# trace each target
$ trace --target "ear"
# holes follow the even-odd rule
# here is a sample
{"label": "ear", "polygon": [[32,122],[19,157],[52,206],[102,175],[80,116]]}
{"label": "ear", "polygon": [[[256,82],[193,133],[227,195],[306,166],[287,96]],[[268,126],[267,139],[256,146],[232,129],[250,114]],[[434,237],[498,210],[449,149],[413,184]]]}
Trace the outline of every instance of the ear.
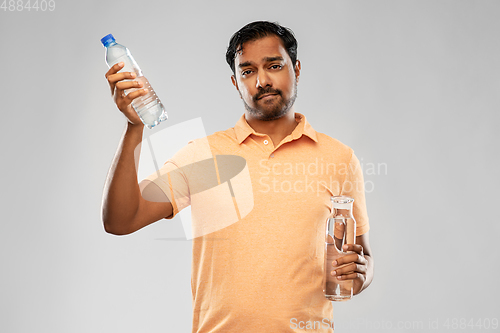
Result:
{"label": "ear", "polygon": [[[238,92],[239,92],[239,89],[237,81],[234,75],[231,75],[231,79],[232,83],[235,87]],[[240,93],[240,97],[241,99],[241,95]]]}
{"label": "ear", "polygon": [[296,60],[295,68],[294,69],[296,77],[297,84],[299,81],[301,66],[300,60]]}
{"label": "ear", "polygon": [[238,91],[239,91],[238,85],[236,79],[234,75],[231,75],[231,80],[233,85],[235,86]]}

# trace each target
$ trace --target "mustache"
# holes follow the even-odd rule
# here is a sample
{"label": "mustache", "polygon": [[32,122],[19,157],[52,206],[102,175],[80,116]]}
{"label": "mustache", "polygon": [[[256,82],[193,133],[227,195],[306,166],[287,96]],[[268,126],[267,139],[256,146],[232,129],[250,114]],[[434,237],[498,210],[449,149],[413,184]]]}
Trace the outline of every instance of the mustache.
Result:
{"label": "mustache", "polygon": [[271,88],[267,88],[261,90],[253,97],[255,101],[261,98],[263,95],[268,94],[274,94],[281,95],[282,92],[280,90]]}

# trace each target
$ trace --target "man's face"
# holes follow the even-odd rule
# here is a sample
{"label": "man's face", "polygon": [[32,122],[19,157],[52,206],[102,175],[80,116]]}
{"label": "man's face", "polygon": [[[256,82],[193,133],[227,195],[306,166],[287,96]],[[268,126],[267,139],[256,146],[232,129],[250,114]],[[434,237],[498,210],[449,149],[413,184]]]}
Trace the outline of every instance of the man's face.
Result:
{"label": "man's face", "polygon": [[235,75],[231,76],[233,84],[239,92],[246,109],[251,117],[261,120],[272,120],[277,119],[285,115],[292,107],[297,95],[297,84],[300,73],[300,61],[294,66],[280,38],[276,36],[272,35],[257,40],[244,43],[243,47],[241,52],[237,53],[235,60]]}

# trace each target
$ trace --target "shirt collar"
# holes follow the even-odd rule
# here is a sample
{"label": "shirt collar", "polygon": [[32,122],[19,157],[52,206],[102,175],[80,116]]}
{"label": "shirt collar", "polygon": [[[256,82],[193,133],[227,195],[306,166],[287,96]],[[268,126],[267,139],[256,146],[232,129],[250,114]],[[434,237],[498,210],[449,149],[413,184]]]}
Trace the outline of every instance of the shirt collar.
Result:
{"label": "shirt collar", "polygon": [[[317,133],[307,121],[305,116],[299,113],[295,113],[295,119],[298,124],[291,134],[293,140],[300,138],[303,134],[307,136],[313,140],[313,141],[318,142],[317,137]],[[263,135],[256,132],[248,123],[245,118],[245,114],[243,114],[237,122],[234,128],[237,140],[240,145],[250,134],[259,135]]]}

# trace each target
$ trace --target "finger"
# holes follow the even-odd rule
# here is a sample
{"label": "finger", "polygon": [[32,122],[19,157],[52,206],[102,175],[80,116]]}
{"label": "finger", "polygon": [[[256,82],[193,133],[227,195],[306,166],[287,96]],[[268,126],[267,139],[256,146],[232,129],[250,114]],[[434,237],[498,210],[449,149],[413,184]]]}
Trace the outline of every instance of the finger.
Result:
{"label": "finger", "polygon": [[363,284],[366,279],[365,275],[364,275],[360,273],[352,273],[347,275],[337,276],[338,281],[339,280],[344,280],[342,281],[349,280],[359,280],[363,282]]}
{"label": "finger", "polygon": [[340,249],[342,246],[343,241],[344,237],[345,227],[343,222],[337,221],[334,226],[334,235],[336,247]]}
{"label": "finger", "polygon": [[367,259],[360,255],[356,253],[352,253],[341,256],[332,262],[332,266],[338,266],[345,265],[351,263],[356,263],[366,265],[368,261],[367,260]]}
{"label": "finger", "polygon": [[121,90],[129,89],[134,88],[139,88],[143,86],[142,82],[136,81],[121,81],[116,83],[116,89]]}
{"label": "finger", "polygon": [[356,273],[366,274],[367,270],[367,269],[366,265],[360,265],[352,263],[344,266],[342,267],[334,270],[329,273],[333,276],[343,276],[351,274]]}
{"label": "finger", "polygon": [[[123,73],[119,73],[108,75],[107,78],[111,91],[111,94],[114,95],[115,93],[115,89],[117,82],[127,79],[132,79],[136,77],[136,74],[133,72],[121,72]],[[123,91],[117,91],[118,95],[122,95]]]}
{"label": "finger", "polygon": [[344,238],[345,226],[343,222],[337,221],[334,225],[334,234],[335,238],[342,240]]}
{"label": "finger", "polygon": [[125,103],[129,104],[135,99],[138,97],[146,95],[148,93],[147,89],[139,89],[139,90],[129,93],[124,99]]}
{"label": "finger", "polygon": [[346,244],[344,245],[343,246],[343,250],[346,251],[352,251],[357,253],[361,255],[365,255],[363,253],[363,246],[359,244]]}
{"label": "finger", "polygon": [[355,272],[356,266],[355,262],[350,264],[341,266],[342,267],[338,267],[330,272],[331,275],[334,276],[339,276],[352,273]]}
{"label": "finger", "polygon": [[132,79],[136,77],[136,73],[132,72],[123,72],[121,73],[112,74],[108,76],[107,75],[107,79],[110,84],[114,84],[119,81],[127,79]]}
{"label": "finger", "polygon": [[120,62],[110,67],[110,69],[106,72],[105,76],[106,78],[111,75],[116,73],[123,68],[124,64],[123,62]]}

